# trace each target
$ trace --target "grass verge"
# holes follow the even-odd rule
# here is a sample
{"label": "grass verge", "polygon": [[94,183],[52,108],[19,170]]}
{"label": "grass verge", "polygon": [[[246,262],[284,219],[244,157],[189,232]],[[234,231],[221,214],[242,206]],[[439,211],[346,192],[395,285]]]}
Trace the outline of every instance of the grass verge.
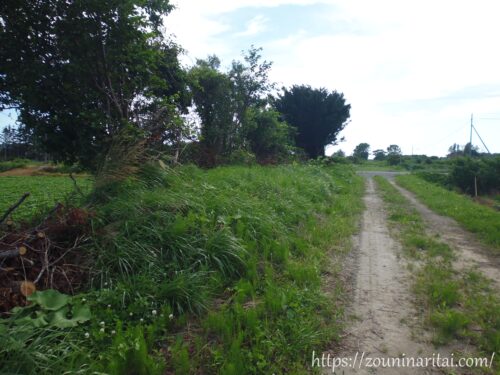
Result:
{"label": "grass verge", "polygon": [[397,182],[403,187],[415,193],[418,198],[430,208],[440,214],[448,216],[454,219],[466,229],[476,234],[481,241],[494,249],[498,254],[500,251],[500,212],[493,209],[474,202],[472,199],[464,195],[450,191],[412,175],[405,175],[396,177]]}
{"label": "grass verge", "polygon": [[92,318],[84,323],[65,328],[20,324],[12,319],[0,328],[0,339],[8,343],[0,349],[0,362],[7,373],[50,374],[59,372],[125,374],[201,373],[210,374],[309,373],[311,350],[321,351],[339,335],[342,312],[340,283],[328,296],[322,288],[322,273],[335,273],[339,267],[329,261],[332,253],[339,255],[347,248],[361,209],[362,181],[349,166],[328,167],[308,166],[253,167],[227,167],[204,171],[190,166],[167,172],[146,166],[141,172],[141,179],[101,187],[92,195],[96,210],[94,222],[95,242],[93,248],[92,290],[72,298],[73,306],[89,306]]}
{"label": "grass verge", "polygon": [[[425,315],[427,323],[434,327],[434,344],[443,345],[455,340],[472,343],[483,356],[490,357],[493,352],[498,353],[500,349],[500,300],[492,288],[491,283],[478,272],[472,269],[458,270],[454,268],[455,255],[452,249],[446,244],[433,237],[426,234],[424,222],[418,213],[409,203],[385,178],[375,177],[379,191],[387,205],[390,223],[397,228],[405,253],[410,258],[419,261],[415,271],[415,280],[414,287],[420,307]],[[494,366],[498,372],[500,361],[496,355]]]}

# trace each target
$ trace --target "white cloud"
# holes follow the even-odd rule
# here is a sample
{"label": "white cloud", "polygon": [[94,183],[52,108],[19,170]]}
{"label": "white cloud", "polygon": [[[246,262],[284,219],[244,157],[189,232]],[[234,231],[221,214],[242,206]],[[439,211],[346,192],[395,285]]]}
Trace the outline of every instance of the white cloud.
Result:
{"label": "white cloud", "polygon": [[[500,121],[479,122],[482,113],[494,113],[500,118],[500,97],[494,96],[500,86],[500,51],[497,47],[497,37],[500,33],[500,23],[496,20],[500,10],[500,3],[493,0],[477,0],[473,2],[442,0],[421,0],[417,1],[381,0],[375,2],[367,0],[296,1],[292,0],[241,0],[209,2],[198,0],[182,0],[179,10],[166,18],[171,30],[178,35],[180,44],[190,52],[190,56],[202,57],[209,53],[215,53],[226,59],[236,58],[247,45],[232,47],[227,43],[230,27],[219,20],[218,16],[247,6],[260,7],[260,17],[247,25],[247,36],[261,32],[266,15],[266,7],[288,4],[332,4],[331,11],[320,15],[334,24],[341,22],[359,26],[360,32],[330,33],[326,31],[316,36],[303,27],[278,40],[269,33],[269,40],[263,44],[265,59],[274,61],[271,78],[282,84],[304,83],[342,91],[352,106],[352,121],[343,133],[349,141],[339,146],[349,153],[360,142],[368,142],[374,148],[384,148],[391,143],[400,144],[405,152],[423,152],[442,155],[453,142],[464,143],[468,141],[467,128],[471,111],[478,114],[478,127],[491,151],[500,152]],[[484,86],[489,88],[482,94],[480,88]],[[464,132],[455,131],[463,125]],[[311,26],[318,20],[310,19]]]}
{"label": "white cloud", "polygon": [[262,15],[258,15],[247,22],[245,31],[240,32],[236,33],[236,36],[243,37],[253,36],[259,34],[264,31],[266,30],[266,25],[268,21],[268,19]]}

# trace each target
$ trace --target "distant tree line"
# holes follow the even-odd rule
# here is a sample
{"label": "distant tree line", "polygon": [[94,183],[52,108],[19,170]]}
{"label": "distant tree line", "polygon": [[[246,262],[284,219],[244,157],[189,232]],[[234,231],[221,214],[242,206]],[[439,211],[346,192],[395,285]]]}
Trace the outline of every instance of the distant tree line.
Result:
{"label": "distant tree line", "polygon": [[37,142],[30,134],[26,132],[24,128],[10,126],[6,126],[0,133],[0,160],[6,161],[16,159],[27,159],[43,161],[48,161],[48,154],[44,152],[41,144]]}
{"label": "distant tree line", "polygon": [[[382,161],[386,160],[389,165],[396,165],[401,163],[402,159],[402,153],[401,148],[397,145],[393,144],[388,146],[386,150],[380,149],[375,150],[371,153],[374,157],[374,160],[378,161]],[[359,143],[353,151],[352,157],[354,161],[359,161],[368,160],[370,153],[370,145],[367,143]]]}
{"label": "distant tree line", "polygon": [[[337,143],[339,133],[348,123],[350,108],[342,93],[300,85],[278,90],[269,79],[271,63],[262,59],[260,49],[252,46],[243,56],[243,61],[233,61],[228,71],[222,69],[220,60],[216,55],[201,59],[187,69],[181,66],[179,59],[182,48],[162,33],[164,18],[174,9],[168,0],[81,1],[51,0],[31,2],[27,1],[5,0],[0,5],[0,109],[14,109],[18,112],[19,133],[28,136],[18,143],[31,148],[39,156],[46,152],[56,161],[80,164],[92,170],[96,170],[117,137],[145,142],[147,146],[169,154],[175,162],[193,161],[208,167],[236,160],[255,160],[262,163],[274,163],[301,156],[312,158],[323,157],[326,145]],[[12,147],[12,142],[3,139],[3,149]]]}

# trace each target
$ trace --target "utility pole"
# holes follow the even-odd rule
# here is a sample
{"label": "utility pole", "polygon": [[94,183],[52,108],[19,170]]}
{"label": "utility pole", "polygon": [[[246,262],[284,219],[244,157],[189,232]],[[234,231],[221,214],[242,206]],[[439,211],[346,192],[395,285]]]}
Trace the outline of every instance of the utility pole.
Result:
{"label": "utility pole", "polygon": [[469,147],[470,145],[469,153],[469,157],[472,157],[472,138],[473,122],[473,114],[471,114],[470,132],[470,138]]}

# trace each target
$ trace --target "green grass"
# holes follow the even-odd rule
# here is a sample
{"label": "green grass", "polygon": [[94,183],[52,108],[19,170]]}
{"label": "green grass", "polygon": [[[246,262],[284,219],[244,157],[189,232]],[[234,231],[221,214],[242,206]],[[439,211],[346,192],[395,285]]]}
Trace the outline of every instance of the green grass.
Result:
{"label": "green grass", "polygon": [[[433,342],[437,345],[446,344],[453,340],[468,341],[475,345],[480,354],[487,356],[500,350],[500,300],[497,293],[492,288],[491,282],[479,273],[473,270],[463,270],[459,272],[455,269],[454,264],[456,257],[452,249],[446,244],[426,234],[426,228],[419,214],[399,192],[386,180],[380,177],[375,177],[379,191],[387,205],[391,226],[397,230],[397,234],[400,238],[406,255],[411,259],[418,260],[417,267],[413,267],[415,274],[414,289],[418,299],[417,310],[423,310],[428,324],[435,329]],[[500,361],[495,359],[495,371],[499,371]]]}
{"label": "green grass", "polygon": [[388,165],[386,161],[379,161],[369,160],[367,161],[362,162],[359,164],[353,164],[354,168],[358,171],[403,171],[405,170],[402,166],[398,165],[393,165],[395,166]]}
{"label": "green grass", "polygon": [[416,194],[418,198],[430,208],[440,214],[448,216],[454,219],[466,229],[476,234],[481,241],[494,249],[497,253],[500,252],[500,212],[493,209],[474,202],[471,198],[445,189],[441,187],[425,181],[413,175],[396,176],[397,183]]}
{"label": "green grass", "polygon": [[[91,307],[93,317],[90,322],[63,332],[64,340],[52,338],[46,331],[37,331],[39,339],[33,343],[22,340],[0,349],[0,360],[6,370],[24,373],[93,372],[120,374],[125,369],[130,373],[202,373],[206,374],[309,373],[311,350],[321,351],[336,340],[342,328],[342,283],[336,282],[332,290],[324,290],[324,277],[328,274],[334,280],[341,266],[331,260],[333,255],[340,259],[350,249],[350,237],[356,229],[355,223],[362,208],[363,182],[349,166],[324,167],[295,165],[274,167],[226,167],[205,171],[189,166],[167,172],[145,167],[140,181],[126,181],[119,185],[103,186],[91,197],[97,212],[93,225],[96,236],[93,249],[92,290],[77,297]],[[18,357],[38,358],[19,369]],[[61,360],[53,363],[45,353],[54,353]],[[10,325],[10,336],[15,338],[15,329]]]}
{"label": "green grass", "polygon": [[[37,215],[48,209],[52,208],[57,201],[63,201],[68,194],[74,190],[74,186],[72,180],[68,177],[29,176],[0,176],[0,214],[2,214],[11,206],[17,202],[24,192],[29,192],[30,196],[23,202],[23,204],[12,213],[12,219],[17,222],[25,220],[29,220],[35,215]],[[79,185],[83,190],[89,192],[91,185],[90,180],[85,178],[78,178],[77,180]]]}

